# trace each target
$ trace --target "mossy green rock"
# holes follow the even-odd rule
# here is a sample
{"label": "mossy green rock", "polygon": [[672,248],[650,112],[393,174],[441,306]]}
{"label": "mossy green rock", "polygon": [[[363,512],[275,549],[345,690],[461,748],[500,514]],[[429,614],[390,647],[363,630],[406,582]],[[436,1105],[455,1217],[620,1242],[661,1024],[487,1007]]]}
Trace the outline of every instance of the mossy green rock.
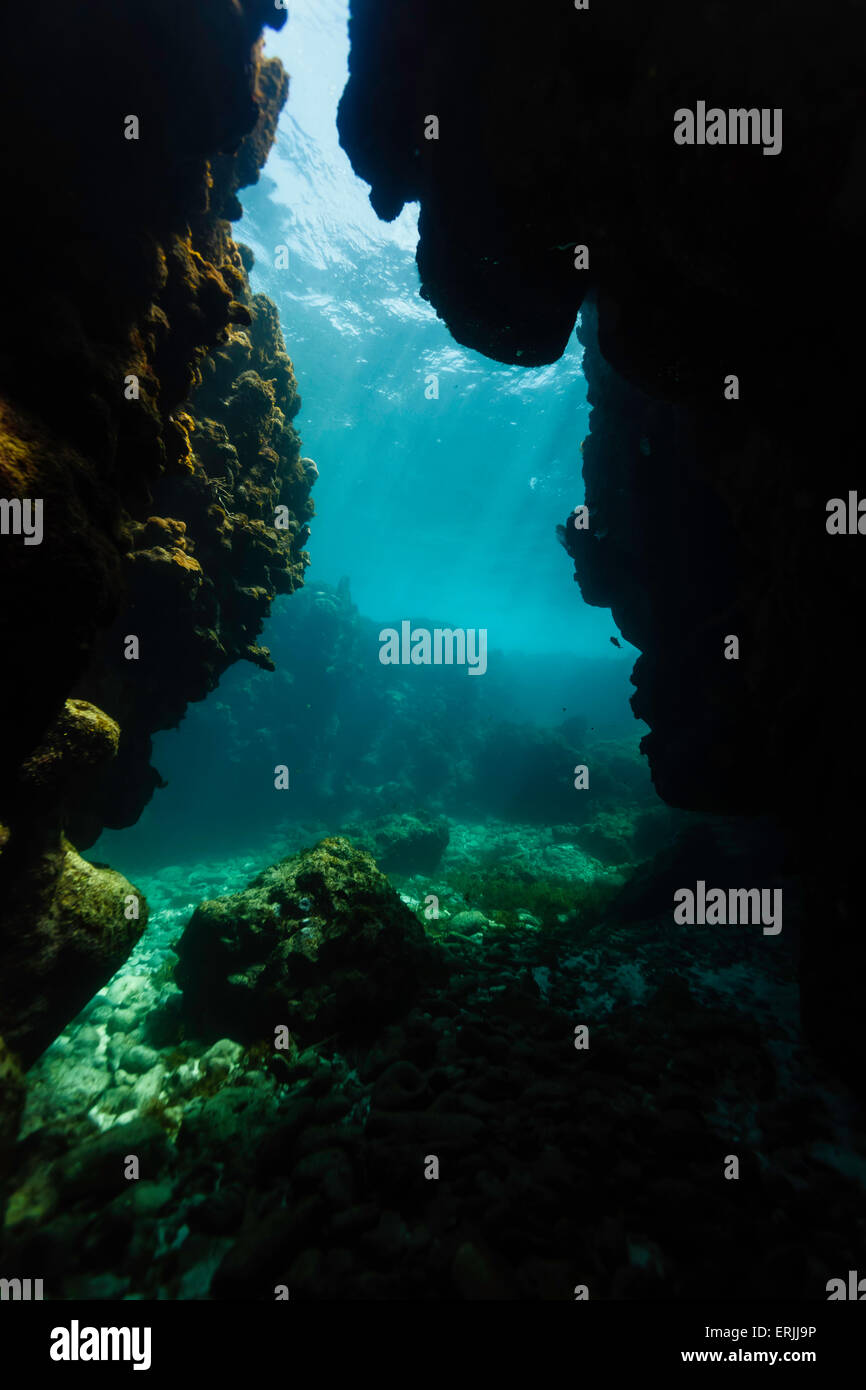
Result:
{"label": "mossy green rock", "polygon": [[83,700],[69,699],[50,727],[40,745],[22,764],[20,774],[22,785],[32,797],[61,799],[82,777],[112,760],[116,756],[120,735],[119,725],[97,706]]}
{"label": "mossy green rock", "polygon": [[185,1011],[192,1026],[207,1035],[273,1039],[276,1026],[287,1025],[305,1043],[331,1035],[362,1037],[409,1007],[420,980],[442,972],[442,956],[369,855],[342,838],[330,838],[265,870],[241,893],[202,903],[191,918],[179,945],[176,978],[183,991]]}
{"label": "mossy green rock", "polygon": [[0,1003],[0,1031],[28,1068],[42,1052],[125,961],[147,925],[148,911],[145,898],[120,872],[85,861],[65,839],[58,844],[32,851],[0,910],[0,965],[5,986]]}

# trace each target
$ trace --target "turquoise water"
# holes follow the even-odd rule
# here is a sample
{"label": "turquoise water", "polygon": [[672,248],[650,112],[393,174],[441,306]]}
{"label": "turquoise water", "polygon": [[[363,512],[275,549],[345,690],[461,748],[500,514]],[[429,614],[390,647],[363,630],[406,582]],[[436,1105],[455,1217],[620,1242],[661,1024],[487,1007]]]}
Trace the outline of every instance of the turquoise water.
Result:
{"label": "turquoise water", "polygon": [[[408,206],[391,225],[378,221],[337,140],[336,109],[348,71],[347,5],[341,0],[301,0],[283,31],[267,36],[267,53],[279,56],[292,78],[274,149],[258,185],[241,191],[244,214],[233,233],[256,254],[250,283],[276,301],[303,402],[295,424],[317,468],[306,592],[277,599],[260,641],[272,652],[276,674],[236,665],[204,704],[191,707],[179,729],[156,737],[153,761],[168,783],[132,830],[105,833],[93,856],[150,871],[185,848],[199,858],[214,842],[255,852],[276,821],[322,817],[335,826],[349,814],[427,805],[436,789],[411,756],[416,734],[454,743],[454,755],[481,730],[510,720],[548,728],[576,718],[636,743],[646,728],[631,716],[629,675],[637,652],[618,634],[609,612],[584,604],[555,529],[583,499],[580,446],[590,419],[577,339],[555,365],[529,370],[497,364],[459,346],[417,291],[417,208]],[[418,668],[393,672],[379,665],[379,631],[406,623],[486,632],[487,670],[468,690],[466,670]],[[379,781],[401,780],[405,794],[396,805],[321,804],[321,788],[346,761],[350,723],[354,750],[377,743],[379,763],[394,765]],[[310,598],[318,586],[341,586],[357,610],[356,630],[328,627]],[[387,698],[394,698],[419,727],[387,747]],[[282,762],[298,772],[288,798],[275,802],[271,769]],[[337,721],[316,768],[303,767],[311,741],[328,739],[327,718]],[[365,718],[356,717],[367,689],[378,692]],[[444,803],[432,807],[454,815],[460,808]]]}
{"label": "turquoise water", "polygon": [[[572,579],[570,562],[555,540],[555,527],[582,498],[579,446],[589,419],[577,341],[557,364],[537,371],[499,365],[459,346],[418,293],[416,207],[407,208],[393,224],[379,223],[336,138],[336,104],[347,74],[346,4],[303,0],[282,32],[268,37],[268,51],[280,57],[292,78],[276,144],[258,187],[241,192],[245,215],[235,231],[257,254],[251,282],[276,300],[304,404],[296,424],[321,473],[314,494],[318,517],[312,525],[310,578],[335,583],[345,573],[362,613],[385,618],[398,606],[404,615],[436,614],[460,626],[488,628],[491,646],[531,652],[609,653],[610,615],[586,608]],[[425,399],[425,384],[431,372],[439,377],[439,400]],[[289,268],[273,268],[277,245],[288,246]]]}

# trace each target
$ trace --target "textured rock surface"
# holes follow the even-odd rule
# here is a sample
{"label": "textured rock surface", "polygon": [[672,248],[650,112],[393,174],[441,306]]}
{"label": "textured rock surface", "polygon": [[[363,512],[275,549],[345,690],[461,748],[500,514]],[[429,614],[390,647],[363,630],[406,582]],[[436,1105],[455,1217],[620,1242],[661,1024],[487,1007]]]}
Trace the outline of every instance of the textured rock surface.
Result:
{"label": "textured rock surface", "polygon": [[271,1039],[280,1023],[298,1031],[303,1041],[335,1034],[351,1037],[371,1032],[389,1016],[405,1008],[424,976],[436,976],[437,956],[419,924],[370,857],[343,838],[332,838],[261,873],[245,892],[199,905],[179,942],[176,978],[183,991],[186,1011],[194,1027],[249,1039]]}
{"label": "textured rock surface", "polygon": [[261,28],[282,26],[286,13],[263,0],[147,0],[130,7],[99,0],[74,13],[60,0],[48,0],[38,13],[24,5],[6,6],[0,25],[0,125],[9,135],[0,164],[3,187],[15,190],[0,229],[0,256],[8,269],[0,334],[0,499],[42,507],[42,536],[35,545],[14,533],[0,535],[0,584],[10,599],[0,609],[0,723],[0,959],[4,975],[0,1022],[9,1043],[31,1061],[120,964],[147,921],[123,916],[131,885],[120,875],[85,865],[72,847],[90,846],[104,827],[134,823],[161,778],[149,764],[152,733],[179,723],[189,701],[203,699],[232,662],[272,663],[257,638],[273,597],[302,584],[313,469],[300,464],[300,441],[291,423],[301,404],[273,304],[249,291],[250,252],[232,242],[229,220],[241,215],[238,189],[255,181],[270,147],[289,81],[278,61],[262,59]]}
{"label": "textured rock surface", "polygon": [[[598,313],[588,304],[580,330],[591,411],[591,431],[583,445],[583,471],[591,525],[585,530],[566,523],[562,533],[586,602],[610,608],[624,636],[642,652],[632,676],[637,689],[631,706],[652,728],[643,740],[658,791],[673,805],[712,811],[752,811],[782,804],[788,778],[778,755],[777,698],[762,708],[754,682],[755,652],[764,649],[755,628],[761,612],[751,599],[760,590],[749,571],[760,553],[738,536],[729,505],[710,486],[701,466],[719,455],[721,441],[735,450],[739,441],[739,421],[733,426],[723,404],[703,411],[659,401],[625,382],[603,359],[597,345]],[[721,658],[727,633],[739,634],[743,651],[739,662]]]}
{"label": "textured rock surface", "polygon": [[[260,59],[261,25],[282,26],[286,13],[261,0],[193,0],[179,12],[172,0],[150,0],[129,8],[98,0],[82,15],[50,0],[37,15],[23,6],[6,7],[0,38],[0,121],[5,130],[27,132],[5,149],[0,175],[16,191],[0,233],[3,262],[9,265],[0,345],[0,497],[43,499],[45,536],[38,546],[4,535],[0,549],[0,580],[18,596],[0,615],[0,643],[7,658],[0,683],[1,773],[12,774],[71,692],[94,701],[122,725],[116,768],[79,808],[71,827],[77,844],[91,843],[103,823],[129,825],[160,780],[148,763],[150,733],[178,723],[188,701],[203,698],[229,664],[241,658],[269,664],[256,638],[271,597],[301,583],[310,475],[300,465],[300,443],[290,423],[300,404],[272,304],[248,293],[249,258],[231,239],[228,219],[241,215],[237,189],[255,180],[270,146],[289,83],[278,61]],[[125,661],[123,639],[132,632],[141,640],[140,660]],[[0,817],[10,817],[9,777],[0,775]],[[287,505],[289,529],[275,530],[274,510]],[[138,118],[137,139],[128,139],[130,117]]]}
{"label": "textured rock surface", "polygon": [[354,832],[350,826],[345,833],[373,857],[384,872],[410,873],[435,870],[448,844],[449,836],[448,821],[443,817],[434,817],[422,812],[417,815],[383,816]]}
{"label": "textured rock surface", "polygon": [[98,777],[117,751],[119,726],[97,707],[81,700],[68,700],[44,739],[22,764],[14,787],[16,815],[0,832],[0,979],[0,1031],[28,1066],[120,966],[147,924],[147,905],[142,895],[118,872],[85,862],[64,835],[68,800]]}
{"label": "textured rock surface", "polygon": [[[186,866],[152,883],[155,922],[131,961],[29,1073],[28,1105],[12,1178],[3,1257],[8,1268],[40,1268],[50,1297],[272,1300],[275,1283],[288,1283],[291,1300],[503,1298],[572,1301],[575,1282],[588,1282],[591,1298],[688,1300],[699,1287],[707,1297],[823,1299],[827,1279],[856,1265],[865,1236],[862,1122],[848,1092],[801,1042],[788,933],[770,942],[753,929],[670,929],[670,881],[699,860],[721,868],[743,854],[744,837],[736,821],[713,821],[700,846],[683,842],[640,874],[594,925],[583,915],[537,929],[463,895],[457,885],[458,850],[513,860],[503,827],[456,826],[434,885],[444,910],[438,923],[419,918],[448,963],[443,983],[422,972],[418,991],[371,1037],[343,1037],[285,1050],[193,1038],[149,1044],[150,1025],[168,983],[164,966],[191,890],[231,893],[251,871],[241,859]],[[550,872],[543,830],[510,826],[543,883]],[[720,1178],[725,1153],[743,1154],[742,1182]],[[125,1182],[122,1157],[132,1150],[142,1155],[141,1181]],[[429,1154],[439,1156],[440,1182],[423,1179]],[[587,1050],[573,1046],[577,1021],[590,1029]],[[281,882],[279,865],[261,878]]]}
{"label": "textured rock surface", "polygon": [[[411,199],[421,202],[419,262],[423,291],[460,341],[501,360],[531,365],[560,356],[587,290],[603,286],[606,304],[602,351],[620,370],[666,396],[699,398],[728,367],[732,347],[738,360],[758,364],[769,342],[781,337],[773,310],[795,320],[790,287],[801,271],[800,234],[837,255],[821,262],[832,283],[843,287],[856,260],[864,207],[856,192],[864,154],[852,112],[860,112],[857,71],[844,56],[860,49],[862,16],[852,0],[817,21],[805,0],[787,6],[783,17],[766,5],[737,11],[735,24],[724,5],[707,11],[681,0],[648,9],[637,0],[614,0],[578,13],[572,5],[540,5],[528,23],[519,6],[483,0],[471,6],[421,0],[409,10],[398,0],[352,0],[350,79],[338,113],[341,140],[379,215],[390,220]],[[725,106],[784,107],[784,153],[774,158],[732,147],[684,150],[673,139],[673,112],[714,91]],[[574,270],[574,244],[590,247],[589,271]],[[778,386],[780,362],[764,362],[760,379]],[[802,99],[805,74],[811,93],[834,92],[834,102]],[[748,314],[762,330],[749,340],[740,315]],[[424,138],[430,113],[439,118],[438,139]]]}
{"label": "textured rock surface", "polygon": [[[9,1043],[29,1065],[120,966],[147,924],[147,905],[141,894],[119,872],[86,863],[65,840],[56,847],[29,853],[4,904],[0,950],[3,990],[0,1002],[0,1027]],[[130,918],[126,914],[130,896],[136,900],[138,916]]]}
{"label": "textured rock surface", "polygon": [[[242,291],[251,317],[247,328],[230,328],[226,341],[202,362],[202,381],[182,419],[191,439],[188,454],[154,489],[154,515],[132,527],[131,547],[124,559],[127,599],[122,615],[101,635],[89,669],[75,688],[116,715],[123,730],[118,757],[105,780],[75,807],[74,836],[86,847],[105,823],[116,828],[133,823],[161,779],[149,764],[152,732],[178,724],[189,701],[204,699],[224,670],[239,657],[273,670],[268,651],[256,641],[274,596],[300,587],[307,562],[304,520],[312,514],[308,476],[300,461],[300,440],[291,423],[301,404],[273,304],[264,296]],[[124,638],[131,632],[140,639],[141,659],[131,663],[124,658]],[[287,507],[287,529],[274,529],[276,506]]]}

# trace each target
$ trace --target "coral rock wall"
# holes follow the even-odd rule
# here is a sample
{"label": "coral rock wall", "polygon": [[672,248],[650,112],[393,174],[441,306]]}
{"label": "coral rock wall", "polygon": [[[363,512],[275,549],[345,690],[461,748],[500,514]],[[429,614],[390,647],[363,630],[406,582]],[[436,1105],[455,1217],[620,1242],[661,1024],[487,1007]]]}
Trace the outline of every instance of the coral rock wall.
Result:
{"label": "coral rock wall", "polygon": [[[177,725],[189,701],[203,699],[229,665],[241,658],[273,670],[268,651],[256,641],[275,594],[291,592],[301,584],[306,563],[304,522],[313,510],[298,437],[290,421],[301,405],[273,305],[265,296],[245,294],[250,323],[229,329],[226,340],[202,362],[202,381],[178,419],[188,436],[188,452],[154,487],[152,516],[131,526],[130,547],[124,559],[127,601],[119,618],[101,634],[90,666],[76,687],[76,693],[111,712],[123,729],[117,761],[96,791],[77,805],[71,833],[81,847],[91,844],[104,823],[117,828],[134,823],[160,778],[149,764],[152,732]],[[131,634],[139,638],[140,660],[129,663],[124,639]],[[274,528],[275,507],[286,506],[287,528]]]}
{"label": "coral rock wall", "polygon": [[[6,280],[0,338],[0,496],[44,499],[43,544],[24,546],[20,537],[2,536],[2,579],[18,600],[3,610],[0,642],[14,669],[0,683],[6,772],[34,747],[72,689],[121,718],[120,766],[138,781],[121,806],[99,808],[115,824],[132,819],[156,782],[140,750],[149,733],[179,719],[188,700],[202,697],[232,660],[267,661],[255,641],[268,596],[302,582],[302,524],[311,510],[291,421],[300,404],[273,308],[250,296],[243,252],[232,240],[227,218],[240,215],[237,190],[259,175],[289,83],[277,60],[262,61],[258,40],[264,21],[280,27],[286,14],[265,3],[193,0],[181,9],[165,0],[120,7],[96,0],[83,12],[55,2],[31,12],[19,5],[3,19],[0,115],[4,130],[21,132],[4,159],[4,184],[14,191],[1,228]],[[138,634],[143,651],[134,673],[105,629],[117,618],[119,636]],[[294,531],[273,530],[274,507],[282,501],[293,511]],[[146,640],[160,622],[168,627],[163,644]],[[253,371],[262,382],[238,382]]]}
{"label": "coral rock wall", "polygon": [[[250,253],[232,241],[229,221],[242,213],[237,190],[255,181],[272,142],[289,81],[279,62],[262,58],[262,25],[281,26],[287,15],[267,0],[140,0],[134,5],[92,0],[84,7],[48,0],[38,7],[12,3],[0,19],[0,121],[5,137],[1,168],[5,199],[0,238],[4,279],[0,332],[0,498],[5,502],[0,548],[0,723],[0,965],[6,978],[0,1032],[27,1057],[46,1043],[123,958],[145,921],[105,920],[106,898],[70,908],[67,878],[86,872],[67,839],[85,849],[104,827],[132,824],[161,779],[149,763],[151,734],[179,722],[189,701],[202,699],[237,659],[272,665],[257,637],[273,596],[302,584],[311,480],[292,421],[301,404],[273,304],[249,290]],[[62,755],[75,774],[34,801],[30,783],[64,720],[89,709],[115,736],[84,777],[68,748]],[[89,923],[100,944],[81,983],[60,998],[51,977],[71,939]],[[46,941],[22,960],[22,933],[41,931]],[[40,513],[42,535],[26,539],[18,522]],[[99,883],[114,901],[125,885]]]}

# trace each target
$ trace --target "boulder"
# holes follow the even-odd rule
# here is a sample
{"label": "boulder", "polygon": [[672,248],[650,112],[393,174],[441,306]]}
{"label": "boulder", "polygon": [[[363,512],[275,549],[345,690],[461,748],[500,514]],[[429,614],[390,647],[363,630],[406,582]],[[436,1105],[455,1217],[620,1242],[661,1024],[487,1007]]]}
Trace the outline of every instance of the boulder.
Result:
{"label": "boulder", "polygon": [[389,815],[380,817],[364,827],[347,829],[347,835],[371,855],[383,871],[409,874],[431,872],[436,869],[449,842],[449,827],[445,817],[434,817],[422,812],[417,814]]}
{"label": "boulder", "polygon": [[148,914],[146,900],[125,877],[106,866],[91,864],[82,859],[63,833],[70,796],[99,776],[115,757],[120,735],[119,725],[98,707],[81,699],[67,699],[40,743],[21,764],[13,791],[16,815],[0,830],[0,1031],[27,1068],[119,968],[146,927]]}
{"label": "boulder", "polygon": [[[3,914],[0,930],[0,967],[4,981],[0,1007],[0,1031],[28,1067],[121,966],[146,927],[148,912],[145,897],[119,872],[84,861],[64,838],[58,847],[50,847],[31,860]],[[139,917],[127,918],[127,912],[136,910]]]}
{"label": "boulder", "polygon": [[605,811],[599,813],[594,819],[579,829],[576,841],[580,847],[602,861],[615,864],[627,863],[633,856],[634,821],[627,812]]}
{"label": "boulder", "polygon": [[202,903],[195,911],[179,943],[176,979],[182,990],[188,1023],[208,1036],[273,1040],[275,1026],[285,1024],[306,1042],[334,1034],[350,1037],[366,1035],[408,1007],[421,978],[441,969],[439,953],[369,855],[342,838],[330,838],[265,870],[241,893]]}

